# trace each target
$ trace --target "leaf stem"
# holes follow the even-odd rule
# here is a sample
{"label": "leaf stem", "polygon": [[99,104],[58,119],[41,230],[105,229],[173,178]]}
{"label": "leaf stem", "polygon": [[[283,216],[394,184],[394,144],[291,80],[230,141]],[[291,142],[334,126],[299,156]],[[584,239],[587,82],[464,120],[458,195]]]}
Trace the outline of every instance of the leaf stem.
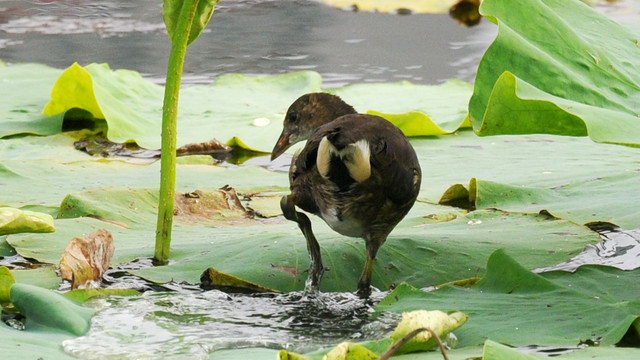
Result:
{"label": "leaf stem", "polygon": [[166,264],[169,258],[174,206],[177,126],[178,100],[184,61],[191,28],[199,0],[184,0],[173,36],[168,65],[163,107],[162,127],[161,164],[161,174],[157,226],[154,259],[161,264]]}
{"label": "leaf stem", "polygon": [[377,359],[380,360],[388,360],[400,347],[406,343],[412,338],[421,332],[428,331],[437,342],[440,350],[442,354],[444,360],[449,360],[448,356],[446,352],[445,347],[439,336],[432,329],[427,327],[423,327],[414,330],[406,335],[391,346]]}

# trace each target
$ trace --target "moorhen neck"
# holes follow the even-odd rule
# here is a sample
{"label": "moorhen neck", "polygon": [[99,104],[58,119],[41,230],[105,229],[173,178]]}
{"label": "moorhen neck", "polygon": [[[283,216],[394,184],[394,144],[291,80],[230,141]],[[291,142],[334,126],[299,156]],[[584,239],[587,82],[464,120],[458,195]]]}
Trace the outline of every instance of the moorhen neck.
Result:
{"label": "moorhen neck", "polygon": [[303,213],[296,211],[295,206],[320,217],[335,231],[345,236],[360,237],[365,240],[367,259],[358,284],[358,296],[369,297],[373,262],[380,247],[386,240],[388,235],[413,206],[419,191],[421,180],[421,171],[415,151],[402,131],[385,119],[376,116],[359,114],[349,105],[336,96],[324,93],[312,93],[301,96],[290,106],[285,117],[283,130],[272,152],[272,161],[297,142],[308,139],[304,148],[293,157],[289,174],[291,193],[281,199],[281,208],[286,219],[297,222],[306,239],[311,261],[307,285],[317,289],[324,270],[322,263],[319,245],[312,231],[310,219]]}

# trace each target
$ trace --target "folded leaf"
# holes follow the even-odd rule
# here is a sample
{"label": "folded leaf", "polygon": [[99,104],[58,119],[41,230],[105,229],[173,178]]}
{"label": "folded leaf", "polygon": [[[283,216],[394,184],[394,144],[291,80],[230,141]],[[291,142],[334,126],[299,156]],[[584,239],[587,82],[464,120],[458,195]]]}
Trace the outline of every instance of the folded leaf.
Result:
{"label": "folded leaf", "polygon": [[71,240],[67,245],[60,261],[60,270],[63,279],[68,280],[72,282],[72,289],[81,288],[89,288],[98,287],[101,282],[102,276],[109,267],[110,262],[114,252],[113,238],[110,232],[104,229],[101,229],[85,237],[77,237]]}
{"label": "folded leaf", "polygon": [[[12,286],[10,294],[12,302],[20,312],[23,315],[30,321],[36,324],[60,331],[66,332],[76,336],[80,336],[86,333],[89,329],[94,310],[79,305],[59,294],[53,291],[30,285],[18,283]],[[29,328],[28,322],[26,327]]]}
{"label": "folded leaf", "polygon": [[51,232],[55,231],[52,215],[47,214],[6,207],[0,207],[0,235],[28,232],[37,233]]}
{"label": "folded leaf", "polygon": [[[397,342],[405,336],[415,330],[422,328],[430,328],[438,337],[442,338],[465,323],[468,317],[467,315],[461,312],[454,312],[450,314],[440,311],[414,310],[416,311],[403,312],[401,321],[391,335],[391,339]],[[419,351],[425,351],[437,347],[438,343],[429,331],[422,331],[412,338],[398,349],[396,353],[398,354]]]}
{"label": "folded leaf", "polygon": [[577,0],[529,0],[517,1],[487,0],[481,4],[481,13],[498,24],[498,36],[486,52],[479,65],[473,95],[469,104],[471,123],[479,135],[538,133],[589,136],[595,141],[640,146],[640,105],[634,96],[640,89],[638,34],[616,23]]}
{"label": "folded leaf", "polygon": [[12,285],[16,282],[14,277],[11,271],[5,266],[0,266],[0,304],[10,302],[10,289]]}

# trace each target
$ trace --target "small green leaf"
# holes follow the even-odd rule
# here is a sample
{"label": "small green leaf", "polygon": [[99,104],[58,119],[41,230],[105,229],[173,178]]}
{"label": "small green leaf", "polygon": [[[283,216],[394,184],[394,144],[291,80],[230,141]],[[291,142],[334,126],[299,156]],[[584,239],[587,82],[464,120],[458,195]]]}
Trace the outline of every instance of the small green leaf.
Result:
{"label": "small green leaf", "polygon": [[27,320],[39,325],[65,332],[78,336],[85,334],[89,329],[94,310],[76,304],[76,303],[53,291],[30,285],[24,284],[16,284],[11,287],[10,296],[12,302],[20,312]]}
{"label": "small green leaf", "polygon": [[2,235],[29,232],[34,233],[43,233],[56,231],[55,230],[53,219],[52,215],[7,207],[0,207],[0,235]]}
{"label": "small green leaf", "polygon": [[[197,8],[191,27],[188,43],[189,44],[196,40],[208,23],[213,13],[215,5],[220,1],[218,0],[195,0],[197,3]],[[182,9],[185,4],[185,0],[163,0],[163,17],[170,39],[173,39],[177,24],[182,12]]]}

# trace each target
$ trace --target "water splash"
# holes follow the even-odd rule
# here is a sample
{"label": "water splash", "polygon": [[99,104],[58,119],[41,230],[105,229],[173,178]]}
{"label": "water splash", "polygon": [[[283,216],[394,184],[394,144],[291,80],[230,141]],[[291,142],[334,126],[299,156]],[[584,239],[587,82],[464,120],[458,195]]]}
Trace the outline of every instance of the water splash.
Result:
{"label": "water splash", "polygon": [[[137,359],[152,358],[158,354],[171,358],[206,359],[210,353],[217,350],[256,347],[283,349],[304,353],[331,346],[344,340],[361,341],[383,337],[393,330],[399,318],[397,314],[373,314],[371,301],[364,301],[351,293],[319,293],[312,296],[300,292],[285,294],[232,295],[215,290],[203,292],[188,291],[178,292],[147,292],[137,297],[114,297],[92,301],[86,304],[99,310],[92,322],[91,330],[85,336],[65,341],[63,345],[66,352],[82,358],[101,359]],[[377,299],[385,294],[377,293]]]}

